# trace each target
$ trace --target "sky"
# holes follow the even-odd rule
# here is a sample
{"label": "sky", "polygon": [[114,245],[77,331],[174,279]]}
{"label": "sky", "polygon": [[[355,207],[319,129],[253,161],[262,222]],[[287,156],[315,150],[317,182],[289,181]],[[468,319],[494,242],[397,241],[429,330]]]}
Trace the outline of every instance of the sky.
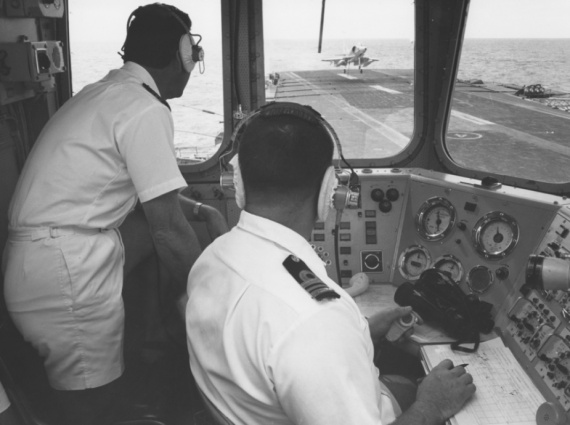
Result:
{"label": "sky", "polygon": [[[570,14],[570,0],[471,0],[466,38],[570,38],[570,26],[567,21]],[[323,38],[355,40],[375,38],[400,38],[409,39],[413,38],[414,0],[327,0]],[[95,1],[69,0],[71,36],[74,41],[123,41],[125,36],[127,18],[136,7],[153,1],[127,0],[99,0]],[[263,0],[265,38],[288,39],[318,39],[322,0]],[[193,21],[192,31],[202,34],[204,38],[217,39],[221,38],[220,0],[163,0],[187,12]]]}

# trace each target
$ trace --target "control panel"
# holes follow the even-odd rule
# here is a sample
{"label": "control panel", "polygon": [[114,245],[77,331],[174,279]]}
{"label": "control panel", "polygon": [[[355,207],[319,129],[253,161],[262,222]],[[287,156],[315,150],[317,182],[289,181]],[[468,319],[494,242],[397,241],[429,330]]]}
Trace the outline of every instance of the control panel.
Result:
{"label": "control panel", "polygon": [[[332,278],[346,284],[352,275],[358,272],[368,273],[372,283],[389,283],[397,286],[404,282],[417,280],[424,270],[434,267],[449,272],[456,283],[467,293],[475,293],[489,302],[500,303],[513,288],[518,277],[523,275],[528,255],[533,253],[561,206],[562,198],[508,187],[481,185],[479,181],[422,170],[400,169],[359,170],[360,198],[359,208],[344,209],[338,231],[333,217],[325,223],[317,223],[310,242],[326,264]],[[541,217],[542,224],[537,226],[537,217]]]}
{"label": "control panel", "polygon": [[328,222],[317,222],[311,237],[312,246],[325,263],[332,278],[346,284],[353,275],[359,272],[367,273],[372,283],[391,282],[396,260],[394,248],[398,242],[399,231],[407,197],[409,182],[408,176],[396,170],[386,175],[385,179],[379,180],[373,171],[359,173],[360,187],[359,208],[345,209],[342,214],[338,229],[335,229],[335,214],[330,214]]}
{"label": "control panel", "polygon": [[[487,182],[418,169],[357,169],[360,198],[357,206],[343,210],[339,222],[333,213],[326,222],[317,222],[309,242],[325,264],[330,277],[346,287],[353,274],[365,273],[371,285],[400,285],[405,282],[415,282],[425,269],[434,268],[446,271],[465,294],[474,294],[491,305],[497,331],[549,403],[540,408],[543,417],[560,413],[560,423],[570,423],[570,199],[502,185],[496,182]],[[567,265],[554,273],[559,280],[562,275],[563,290],[549,290],[528,286],[527,277],[531,257],[552,258]]]}
{"label": "control panel", "polygon": [[[566,277],[564,281],[565,290],[546,290],[528,285],[530,269],[530,265],[525,274],[517,282],[517,288],[506,299],[499,311],[497,324],[502,333],[502,337],[520,363],[525,366],[528,374],[550,403],[564,413],[558,423],[570,423],[570,295],[568,291],[570,282]],[[539,240],[533,254],[549,259],[558,259],[558,264],[567,262],[570,254],[570,210],[568,205],[563,205],[557,211],[552,221],[546,225],[543,237]],[[546,268],[542,272],[548,279],[550,271]]]}

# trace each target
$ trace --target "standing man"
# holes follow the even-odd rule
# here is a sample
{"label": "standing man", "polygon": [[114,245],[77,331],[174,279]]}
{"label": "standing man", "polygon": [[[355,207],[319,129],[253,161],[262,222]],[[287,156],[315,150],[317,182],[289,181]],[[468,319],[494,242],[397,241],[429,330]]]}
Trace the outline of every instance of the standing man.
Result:
{"label": "standing man", "polygon": [[[182,293],[190,268],[201,251],[197,237],[187,220],[205,220],[212,239],[227,231],[227,224],[218,210],[178,195],[186,183],[178,168],[173,145],[173,120],[166,100],[182,96],[194,67],[204,56],[190,32],[191,22],[187,14],[172,6],[156,3],[137,8],[128,19],[122,68],[113,70],[101,80],[88,86],[64,104],[43,129],[23,169],[9,211],[9,236],[4,259],[6,305],[14,324],[42,356],[51,386],[57,390],[70,425],[105,423],[99,416],[110,411],[123,370],[123,344],[124,310],[121,294],[124,276],[154,251]],[[139,200],[143,209],[134,210]]]}
{"label": "standing man", "polygon": [[[328,277],[324,265],[308,241],[317,217],[323,221],[331,207],[336,178],[332,165],[334,136],[317,113],[308,107],[290,103],[274,103],[264,107],[240,125],[234,136],[239,158],[234,169],[238,205],[244,206],[237,226],[209,246],[194,265],[189,276],[186,320],[191,369],[199,388],[221,413],[236,425],[293,425],[388,425],[439,425],[459,410],[475,390],[471,376],[460,366],[454,367],[449,359],[436,366],[418,387],[404,380],[383,380],[373,362],[373,342],[385,336],[393,321],[410,313],[410,308],[399,307],[380,312],[366,320],[349,295]],[[406,385],[412,391],[401,391]]]}

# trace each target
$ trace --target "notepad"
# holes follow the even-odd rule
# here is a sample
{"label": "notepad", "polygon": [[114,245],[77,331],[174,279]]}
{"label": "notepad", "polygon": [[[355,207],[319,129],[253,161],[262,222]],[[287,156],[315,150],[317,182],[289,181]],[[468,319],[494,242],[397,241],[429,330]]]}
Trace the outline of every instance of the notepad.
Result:
{"label": "notepad", "polygon": [[473,377],[477,390],[473,397],[469,400],[460,412],[450,419],[451,425],[536,425],[536,413],[538,408],[545,400],[508,348],[504,346],[500,337],[481,343],[476,353],[464,353],[452,350],[449,345],[423,345],[421,350],[424,361],[429,371],[444,359],[451,359],[455,365],[467,363],[466,369]]}

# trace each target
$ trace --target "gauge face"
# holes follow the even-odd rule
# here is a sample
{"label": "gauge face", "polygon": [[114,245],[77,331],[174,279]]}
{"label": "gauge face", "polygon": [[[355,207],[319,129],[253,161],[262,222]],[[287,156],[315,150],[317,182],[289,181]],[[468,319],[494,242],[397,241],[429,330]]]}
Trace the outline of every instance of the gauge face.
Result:
{"label": "gauge face", "polygon": [[428,251],[423,247],[419,245],[413,245],[404,250],[400,256],[399,263],[399,269],[402,276],[409,280],[417,280],[423,271],[429,268],[431,263],[431,257]]}
{"label": "gauge face", "polygon": [[455,223],[456,217],[455,207],[446,199],[441,197],[435,197],[426,200],[419,210],[416,216],[416,225],[419,235],[423,238],[430,241],[436,241],[445,238],[451,231]]}
{"label": "gauge face", "polygon": [[469,271],[467,279],[467,283],[473,293],[481,294],[488,290],[492,285],[494,281],[494,276],[492,272],[485,266],[480,265],[474,267]]}
{"label": "gauge face", "polygon": [[473,240],[476,250],[484,257],[488,259],[499,259],[503,258],[512,252],[518,242],[519,234],[518,226],[515,220],[511,217],[501,212],[496,211],[487,214],[478,221],[473,230]]}
{"label": "gauge face", "polygon": [[447,272],[455,283],[459,283],[463,277],[464,272],[463,267],[461,263],[457,258],[452,255],[445,255],[435,260],[433,267],[441,271]]}

